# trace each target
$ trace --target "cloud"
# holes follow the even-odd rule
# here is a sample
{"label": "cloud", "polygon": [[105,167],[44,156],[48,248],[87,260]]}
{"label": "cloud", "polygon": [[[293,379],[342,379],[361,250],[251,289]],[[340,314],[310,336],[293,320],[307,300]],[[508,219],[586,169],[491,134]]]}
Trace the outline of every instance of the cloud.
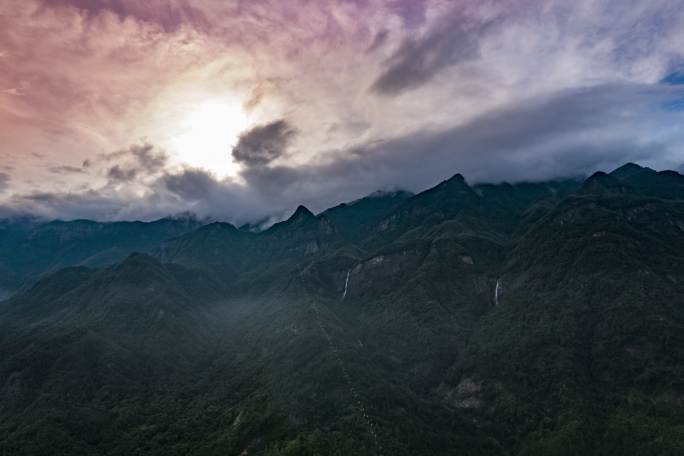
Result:
{"label": "cloud", "polygon": [[281,119],[264,125],[255,127],[246,132],[241,135],[237,144],[232,151],[232,155],[235,161],[250,167],[266,165],[283,155],[289,145],[296,134],[296,132],[287,121]]}
{"label": "cloud", "polygon": [[45,0],[45,5],[73,7],[86,12],[91,16],[106,12],[110,12],[117,15],[122,21],[129,17],[143,21],[158,24],[166,30],[172,30],[184,24],[193,24],[204,25],[209,22],[201,9],[193,7],[187,1],[165,0],[148,0],[141,2],[134,0],[110,0],[106,1],[96,0]]}
{"label": "cloud", "polygon": [[9,186],[10,178],[9,174],[2,172],[0,172],[0,193],[3,193]]}
{"label": "cloud", "polygon": [[138,164],[148,172],[153,172],[163,168],[166,164],[168,160],[168,156],[162,151],[155,150],[154,146],[148,143],[147,144],[131,146],[128,151],[131,154],[137,159]]}
{"label": "cloud", "polygon": [[145,143],[132,145],[127,148],[103,155],[102,158],[107,161],[117,161],[126,160],[132,162],[137,168],[146,173],[154,173],[164,168],[168,161],[168,157],[166,153],[157,149],[153,144]]}
{"label": "cloud", "polygon": [[81,174],[85,172],[83,168],[67,165],[63,165],[59,166],[54,166],[50,168],[50,172],[54,174],[62,175]]}
{"label": "cloud", "polygon": [[127,182],[133,180],[137,175],[137,171],[132,168],[123,168],[119,165],[115,165],[107,170],[107,176],[110,181],[119,182]]}
{"label": "cloud", "polygon": [[[26,212],[53,219],[78,219],[82,218],[102,220],[115,220],[121,217],[126,218],[130,215],[132,219],[137,218],[127,210],[127,201],[123,198],[113,197],[96,190],[90,190],[78,193],[60,192],[40,192],[18,196],[11,200],[13,207]],[[154,212],[148,209],[148,217],[155,218]]]}
{"label": "cloud", "polygon": [[110,184],[129,183],[139,179],[141,184],[145,184],[144,180],[158,177],[164,173],[169,159],[168,155],[163,151],[148,142],[140,144],[133,144],[126,148],[118,150],[114,152],[103,154],[96,158],[94,162],[90,160],[85,160],[83,164],[83,169],[90,170],[105,165],[104,173]]}
{"label": "cloud", "polygon": [[659,169],[677,169],[683,161],[679,151],[682,145],[678,127],[663,130],[662,125],[682,125],[684,113],[662,109],[663,102],[681,96],[681,89],[666,85],[627,84],[623,83],[563,91],[509,104],[456,127],[411,133],[385,141],[367,143],[329,153],[329,159],[303,165],[289,165],[285,162],[263,166],[263,161],[251,161],[257,165],[244,167],[239,179],[219,179],[207,171],[189,168],[147,176],[143,182],[138,175],[130,185],[75,192],[45,192],[15,197],[13,206],[48,216],[112,219],[150,219],[186,211],[239,224],[273,217],[275,221],[299,204],[304,204],[316,211],[369,194],[378,189],[399,188],[414,191],[421,191],[458,172],[464,174],[470,183],[484,182],[541,180],[586,175],[600,169],[610,170],[630,160]]}
{"label": "cloud", "polygon": [[[358,174],[366,174],[365,179],[374,178],[380,184],[394,184],[413,190],[419,190],[456,172],[462,173],[472,182],[539,180],[580,175],[600,169],[610,169],[627,161],[639,161],[660,168],[677,166],[683,159],[678,151],[682,144],[676,125],[684,119],[684,115],[662,109],[662,102],[678,95],[666,88],[635,84],[613,84],[588,88],[566,90],[511,104],[487,113],[459,126],[431,132],[420,132],[373,145],[358,152],[358,158],[347,164]],[[353,176],[357,185],[360,177]]]}
{"label": "cloud", "polygon": [[[281,214],[302,203],[316,210],[387,187],[421,190],[458,171],[472,181],[544,179],[582,173],[632,160],[659,168],[678,167],[682,160],[682,84],[677,84],[684,56],[684,9],[674,0],[628,3],[617,0],[570,2],[562,0],[486,0],[475,2],[380,0],[218,2],[211,0],[94,1],[76,0],[4,0],[12,15],[0,15],[0,89],[19,88],[24,96],[0,95],[0,135],[4,140],[0,161],[14,166],[0,204],[55,217],[150,218],[187,210],[239,223]],[[185,166],[177,137],[187,132],[187,116],[208,101],[243,106],[251,126],[231,151],[241,170],[236,178],[220,179],[210,172]]]}
{"label": "cloud", "polygon": [[426,19],[426,0],[394,0],[389,3],[389,8],[400,16],[407,27],[412,28],[418,27],[424,23]]}
{"label": "cloud", "polygon": [[0,93],[9,95],[14,96],[25,96],[25,95],[24,91],[20,88],[8,88],[10,89],[5,89],[0,91]]}
{"label": "cloud", "polygon": [[373,40],[366,50],[367,53],[372,53],[379,49],[386,43],[389,36],[389,31],[385,29],[380,31],[374,36]]}
{"label": "cloud", "polygon": [[162,177],[161,181],[164,187],[182,200],[190,202],[195,202],[205,199],[220,185],[215,178],[205,171],[194,169],[189,169],[177,174],[169,174]]}
{"label": "cloud", "polygon": [[509,105],[457,127],[414,133],[383,142],[371,143],[336,153],[334,160],[312,166],[291,167],[283,166],[249,169],[243,175],[249,186],[275,199],[292,197],[319,209],[369,193],[376,189],[397,187],[420,192],[459,171],[471,182],[484,182],[540,180],[586,175],[599,169],[609,170],[628,161],[636,161],[657,168],[676,168],[681,163],[679,129],[662,130],[656,126],[667,124],[675,125],[684,120],[684,114],[669,112],[661,108],[662,101],[678,95],[667,88],[633,84],[616,84],[583,89],[567,90]]}
{"label": "cloud", "polygon": [[418,87],[428,82],[443,70],[459,63],[476,59],[479,54],[479,36],[485,32],[486,24],[469,23],[456,14],[430,28],[423,36],[407,38],[384,64],[384,68],[371,87],[372,92],[383,95],[395,95],[406,90]]}

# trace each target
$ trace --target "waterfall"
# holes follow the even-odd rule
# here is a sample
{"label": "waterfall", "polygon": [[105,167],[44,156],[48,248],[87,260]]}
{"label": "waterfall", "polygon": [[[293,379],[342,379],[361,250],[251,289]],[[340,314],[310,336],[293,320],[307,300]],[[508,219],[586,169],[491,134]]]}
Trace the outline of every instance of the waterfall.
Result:
{"label": "waterfall", "polygon": [[344,300],[346,296],[348,288],[348,284],[351,270],[348,270],[346,277],[344,288],[344,291],[342,296],[342,300]]}
{"label": "waterfall", "polygon": [[497,279],[496,284],[494,296],[495,306],[498,306],[499,302],[500,283],[500,279]]}

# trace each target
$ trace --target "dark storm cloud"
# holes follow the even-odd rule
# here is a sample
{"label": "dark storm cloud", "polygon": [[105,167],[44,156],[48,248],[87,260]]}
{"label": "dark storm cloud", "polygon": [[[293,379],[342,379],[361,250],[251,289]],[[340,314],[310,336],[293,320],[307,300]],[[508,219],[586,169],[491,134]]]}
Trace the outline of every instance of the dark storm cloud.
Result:
{"label": "dark storm cloud", "polygon": [[395,95],[406,90],[416,88],[428,82],[441,71],[459,63],[477,58],[479,54],[479,38],[486,26],[476,26],[458,20],[456,17],[440,23],[423,36],[407,38],[385,63],[384,68],[371,87],[372,92],[383,95]]}
{"label": "dark storm cloud", "polygon": [[233,149],[232,153],[234,160],[248,166],[255,166],[266,165],[282,155],[290,144],[296,133],[286,120],[278,120],[265,125],[255,127],[241,135],[237,144]]}
{"label": "dark storm cloud", "polygon": [[[177,173],[167,174],[159,178],[155,186],[157,194],[155,195],[161,206],[172,206],[176,212],[180,210],[189,211],[199,216],[229,221],[236,224],[241,224],[265,219],[275,214],[282,213],[290,208],[289,203],[280,198],[274,198],[261,193],[250,185],[242,185],[232,180],[219,180],[212,173],[199,169],[186,169]],[[143,207],[140,212],[145,213],[147,209]]]}
{"label": "dark storm cloud", "polygon": [[177,174],[164,175],[161,180],[165,188],[185,201],[194,201],[201,200],[207,197],[210,193],[214,191],[219,184],[211,175],[204,171],[195,169],[189,169]]}
{"label": "dark storm cloud", "polygon": [[513,105],[479,117],[461,126],[440,131],[415,133],[399,138],[339,152],[336,160],[315,166],[295,168],[285,166],[249,169],[243,175],[250,186],[273,197],[280,195],[299,195],[300,200],[320,209],[340,201],[364,195],[377,189],[397,187],[415,191],[423,190],[458,172],[463,174],[472,182],[538,180],[584,175],[599,169],[609,170],[627,161],[667,165],[667,157],[675,157],[673,138],[648,133],[666,117],[673,123],[684,116],[660,109],[660,102],[677,94],[656,87],[637,85],[607,85],[586,89],[568,90]]}
{"label": "dark storm cloud", "polygon": [[663,163],[673,155],[674,137],[654,133],[659,125],[676,122],[683,116],[662,110],[662,102],[678,95],[674,91],[646,85],[604,85],[591,88],[567,90],[521,102],[483,115],[461,126],[434,133],[423,132],[395,139],[363,151],[363,167],[377,167],[387,174],[388,182],[404,182],[413,190],[459,171],[473,181],[536,180],[581,174],[601,168],[617,166],[626,161],[659,161]]}
{"label": "dark storm cloud", "polygon": [[130,181],[136,178],[137,174],[137,170],[130,168],[124,168],[118,165],[115,165],[107,170],[107,176],[110,181],[119,182],[125,182]]}

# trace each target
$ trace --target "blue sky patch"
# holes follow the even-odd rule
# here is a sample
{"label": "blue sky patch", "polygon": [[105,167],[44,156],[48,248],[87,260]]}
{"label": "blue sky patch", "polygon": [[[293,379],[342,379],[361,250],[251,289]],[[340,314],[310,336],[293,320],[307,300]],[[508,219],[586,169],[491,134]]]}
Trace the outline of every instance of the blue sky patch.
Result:
{"label": "blue sky patch", "polygon": [[684,71],[676,71],[671,73],[661,80],[661,83],[672,85],[680,85],[684,84]]}

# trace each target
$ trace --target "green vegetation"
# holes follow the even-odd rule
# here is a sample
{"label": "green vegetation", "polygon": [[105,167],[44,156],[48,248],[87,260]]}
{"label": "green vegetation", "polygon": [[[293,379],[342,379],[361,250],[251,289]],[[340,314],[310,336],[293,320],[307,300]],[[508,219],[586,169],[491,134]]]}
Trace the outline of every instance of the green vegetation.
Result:
{"label": "green vegetation", "polygon": [[[421,194],[385,193],[334,208],[316,216],[301,206],[290,219],[258,233],[216,223],[167,235],[142,235],[148,254],[133,254],[100,269],[83,266],[83,255],[57,256],[49,263],[69,267],[47,276],[0,305],[0,454],[27,455],[350,455],[684,455],[684,177],[627,164],[610,174],[599,173],[584,181],[469,186],[459,175]],[[32,246],[16,222],[7,222],[0,236],[2,251]],[[90,241],[68,248],[82,251]]]}

